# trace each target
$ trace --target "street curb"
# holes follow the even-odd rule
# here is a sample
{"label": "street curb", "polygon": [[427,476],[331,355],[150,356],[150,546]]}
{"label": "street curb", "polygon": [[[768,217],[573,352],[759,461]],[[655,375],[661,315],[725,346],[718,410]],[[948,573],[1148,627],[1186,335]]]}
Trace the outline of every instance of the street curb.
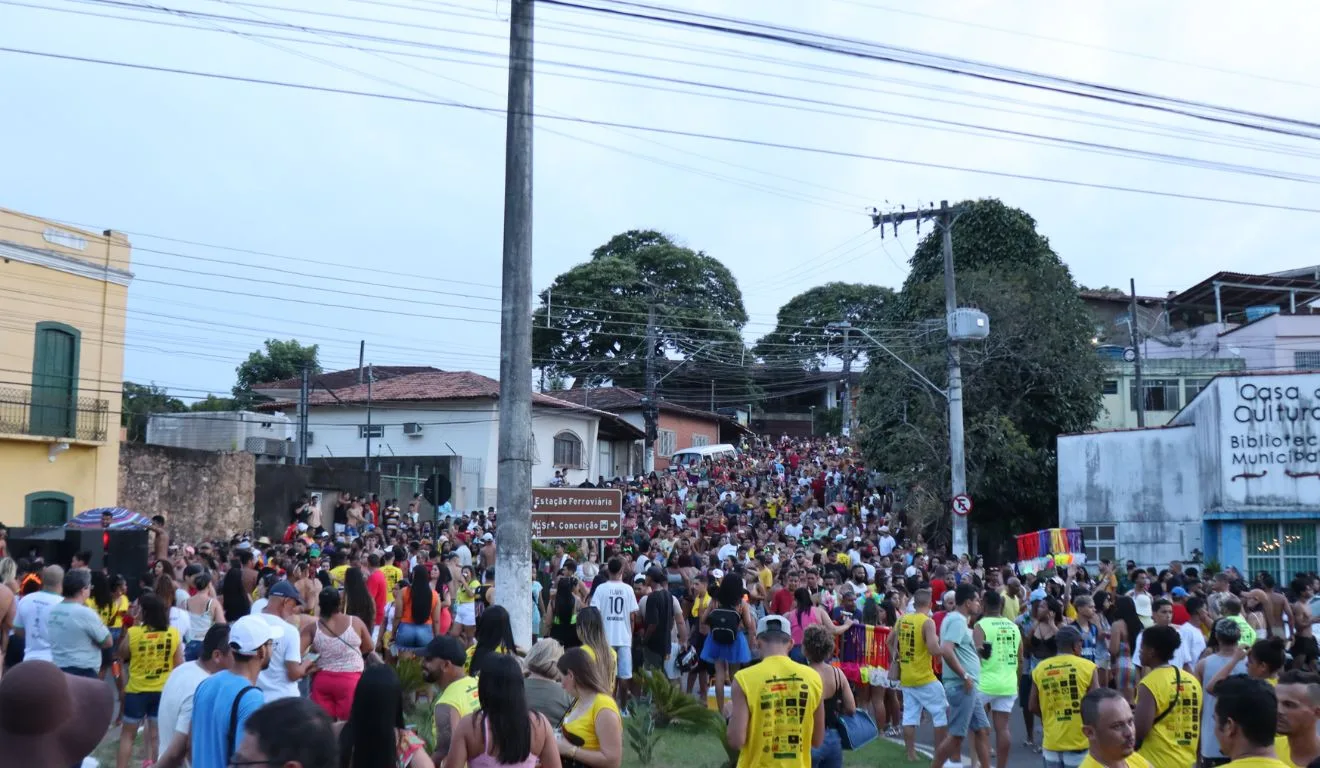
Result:
{"label": "street curb", "polygon": [[[922,757],[928,759],[933,759],[933,752],[924,748],[920,745],[917,745],[915,751]],[[905,747],[905,743],[901,737],[891,737],[883,736],[882,738],[887,741],[901,747]]]}

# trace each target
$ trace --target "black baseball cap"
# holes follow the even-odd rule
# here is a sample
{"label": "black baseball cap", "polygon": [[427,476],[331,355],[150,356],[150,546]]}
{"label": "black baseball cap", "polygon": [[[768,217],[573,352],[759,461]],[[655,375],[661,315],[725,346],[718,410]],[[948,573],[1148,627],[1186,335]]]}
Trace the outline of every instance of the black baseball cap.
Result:
{"label": "black baseball cap", "polygon": [[466,663],[466,651],[462,644],[455,638],[447,635],[433,638],[426,647],[423,653],[424,659],[437,658],[445,660],[457,665]]}

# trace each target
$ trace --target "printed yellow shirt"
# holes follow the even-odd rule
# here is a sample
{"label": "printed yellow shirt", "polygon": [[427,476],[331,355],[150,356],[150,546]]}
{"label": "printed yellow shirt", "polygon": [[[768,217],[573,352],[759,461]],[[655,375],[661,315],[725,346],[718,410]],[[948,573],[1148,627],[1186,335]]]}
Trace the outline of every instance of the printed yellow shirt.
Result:
{"label": "printed yellow shirt", "polygon": [[1203,694],[1200,683],[1193,676],[1169,666],[1155,668],[1140,681],[1139,687],[1144,687],[1153,698],[1156,712],[1163,713],[1177,699],[1168,715],[1156,723],[1144,740],[1139,753],[1155,766],[1189,766],[1195,764],[1200,729]]}
{"label": "printed yellow shirt", "polygon": [[897,623],[899,660],[901,664],[900,671],[900,684],[904,687],[920,687],[936,680],[932,664],[932,659],[923,634],[923,628],[926,622],[932,621],[931,617],[923,613],[911,613],[901,617]]}
{"label": "printed yellow shirt", "polygon": [[737,768],[810,768],[815,711],[820,706],[823,687],[819,674],[809,667],[795,662],[785,656],[770,656],[757,664],[736,673],[735,680],[745,696],[749,712],[746,741],[739,755]]}
{"label": "printed yellow shirt", "polygon": [[1080,704],[1088,690],[1095,670],[1095,663],[1071,654],[1061,654],[1040,662],[1032,674],[1032,680],[1038,692],[1044,734],[1042,748],[1053,751],[1076,751],[1088,749],[1089,743],[1082,731]]}

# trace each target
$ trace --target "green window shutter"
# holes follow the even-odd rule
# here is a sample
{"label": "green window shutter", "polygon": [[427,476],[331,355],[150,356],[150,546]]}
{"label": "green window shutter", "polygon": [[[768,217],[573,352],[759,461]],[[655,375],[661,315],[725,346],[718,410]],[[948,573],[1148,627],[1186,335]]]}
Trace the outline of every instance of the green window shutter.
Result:
{"label": "green window shutter", "polygon": [[66,524],[73,514],[73,497],[64,493],[52,491],[45,491],[28,494],[25,498],[25,525],[32,527],[60,527]]}
{"label": "green window shutter", "polygon": [[30,421],[31,434],[70,438],[76,437],[78,414],[77,410],[80,345],[80,332],[71,326],[55,322],[41,322],[36,325]]}

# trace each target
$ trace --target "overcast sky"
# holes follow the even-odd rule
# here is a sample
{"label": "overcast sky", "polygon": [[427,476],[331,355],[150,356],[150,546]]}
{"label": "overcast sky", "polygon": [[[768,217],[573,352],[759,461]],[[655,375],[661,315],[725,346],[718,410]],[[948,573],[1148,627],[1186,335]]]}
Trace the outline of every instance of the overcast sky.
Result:
{"label": "overcast sky", "polygon": [[[320,343],[326,369],[356,366],[359,339],[375,364],[425,364],[497,375],[505,119],[499,114],[0,53],[0,205],[52,219],[128,232],[135,247],[125,377],[166,386],[185,399],[229,391],[237,363],[268,336]],[[535,285],[538,291],[616,232],[656,228],[727,263],[744,290],[750,341],[771,329],[778,306],[812,285],[835,279],[901,286],[916,234],[878,240],[865,213],[868,207],[994,196],[1028,211],[1082,284],[1125,286],[1130,276],[1147,295],[1185,288],[1217,270],[1268,271],[1316,263],[1317,215],[1183,200],[541,119],[535,145]],[[895,112],[1296,173],[1320,173],[1314,142],[922,70],[721,35],[622,20],[539,4],[537,112],[1086,182],[1317,208],[1314,188],[1300,183],[943,130]],[[1315,80],[1317,7],[1305,2],[1256,6],[1224,2],[989,3],[900,4],[897,0],[666,0],[675,5],[1299,119],[1315,116],[1320,86]],[[205,20],[76,0],[0,0],[0,46],[501,108],[505,104],[508,0],[159,0],[164,6],[251,21]],[[696,95],[697,87],[563,67],[563,63],[648,74],[853,105],[878,113],[786,102],[788,109]],[[414,46],[293,31],[284,23],[413,41]]]}

